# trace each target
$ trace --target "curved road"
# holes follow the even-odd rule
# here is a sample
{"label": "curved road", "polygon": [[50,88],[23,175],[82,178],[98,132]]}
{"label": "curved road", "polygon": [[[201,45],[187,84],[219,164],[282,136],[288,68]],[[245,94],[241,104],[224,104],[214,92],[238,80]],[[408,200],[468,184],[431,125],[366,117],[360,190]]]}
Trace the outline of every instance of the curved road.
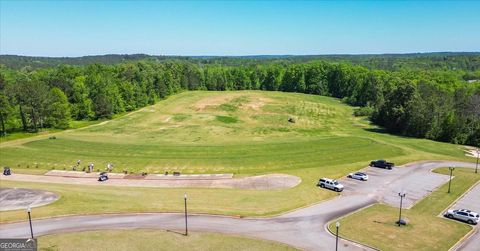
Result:
{"label": "curved road", "polygon": [[[407,196],[404,202],[406,207],[410,207],[417,201],[448,180],[448,176],[432,173],[431,169],[444,166],[475,167],[473,163],[438,161],[431,161],[408,164],[401,168],[396,168],[389,170],[368,167],[364,171],[368,173],[370,177],[369,181],[365,182],[348,179],[341,179],[346,186],[345,191],[339,196],[333,199],[272,218],[237,218],[208,215],[189,215],[189,229],[195,231],[205,231],[256,237],[281,242],[306,250],[332,250],[335,245],[335,238],[325,229],[327,222],[377,202],[382,202],[396,206],[398,202],[397,192],[402,191],[407,191]],[[33,221],[34,232],[36,236],[49,234],[102,229],[155,228],[183,232],[184,226],[184,219],[182,214],[161,213],[144,213],[140,214],[96,215],[58,217]],[[0,224],[0,234],[1,238],[29,237],[29,231],[28,222]],[[340,250],[371,250],[370,248],[344,240],[340,240]]]}

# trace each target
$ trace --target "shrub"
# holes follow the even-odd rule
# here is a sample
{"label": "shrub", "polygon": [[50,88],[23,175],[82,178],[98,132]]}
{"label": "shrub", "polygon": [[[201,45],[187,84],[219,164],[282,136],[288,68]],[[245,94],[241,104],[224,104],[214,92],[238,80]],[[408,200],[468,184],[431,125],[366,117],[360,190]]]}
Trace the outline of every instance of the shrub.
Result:
{"label": "shrub", "polygon": [[373,114],[374,110],[374,108],[370,106],[368,106],[364,107],[356,108],[354,111],[354,116],[358,117],[365,116],[371,116]]}
{"label": "shrub", "polygon": [[238,122],[238,119],[234,117],[226,116],[216,116],[216,119],[221,122],[226,123],[234,123]]}

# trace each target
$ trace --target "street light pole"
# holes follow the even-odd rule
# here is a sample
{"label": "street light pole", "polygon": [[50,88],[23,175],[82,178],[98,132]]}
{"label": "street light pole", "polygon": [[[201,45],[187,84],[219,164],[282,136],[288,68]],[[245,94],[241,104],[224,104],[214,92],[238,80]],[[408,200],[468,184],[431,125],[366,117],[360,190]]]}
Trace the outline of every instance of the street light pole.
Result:
{"label": "street light pole", "polygon": [[339,237],[338,233],[339,233],[340,222],[337,221],[336,224],[336,249],[334,250],[338,251],[338,243]]}
{"label": "street light pole", "polygon": [[401,199],[400,202],[399,216],[398,223],[397,221],[398,226],[401,226],[401,221],[402,209],[403,199],[406,195],[406,193],[405,192],[401,192],[397,194],[399,195]]}
{"label": "street light pole", "polygon": [[31,207],[29,206],[28,205],[27,210],[29,221],[31,236],[31,238],[34,239],[33,232],[32,224],[31,219]]}
{"label": "street light pole", "polygon": [[188,236],[188,223],[187,208],[187,195],[185,192],[184,197],[184,204],[185,212],[184,210],[185,214],[185,235]]}
{"label": "street light pole", "polygon": [[450,173],[449,185],[448,189],[448,193],[450,193],[451,189],[451,182],[453,170],[456,168],[454,167],[449,167]]}
{"label": "street light pole", "polygon": [[477,155],[477,159],[476,164],[475,173],[478,173],[478,167],[480,155],[480,150],[478,147],[476,150]]}

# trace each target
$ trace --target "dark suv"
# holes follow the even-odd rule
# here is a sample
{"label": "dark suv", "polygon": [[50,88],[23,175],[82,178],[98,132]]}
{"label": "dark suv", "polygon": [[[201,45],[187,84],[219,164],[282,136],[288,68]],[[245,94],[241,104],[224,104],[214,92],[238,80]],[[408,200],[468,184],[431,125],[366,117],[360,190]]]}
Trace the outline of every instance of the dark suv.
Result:
{"label": "dark suv", "polygon": [[371,161],[370,166],[372,167],[376,167],[388,169],[392,169],[394,165],[394,163],[388,162],[385,160],[373,160],[375,161]]}

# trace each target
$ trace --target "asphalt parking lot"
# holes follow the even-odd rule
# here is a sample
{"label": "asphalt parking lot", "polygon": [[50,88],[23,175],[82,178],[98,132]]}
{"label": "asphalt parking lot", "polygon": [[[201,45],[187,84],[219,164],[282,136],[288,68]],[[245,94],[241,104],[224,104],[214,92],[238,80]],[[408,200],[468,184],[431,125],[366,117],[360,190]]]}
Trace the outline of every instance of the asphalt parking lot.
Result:
{"label": "asphalt parking lot", "polygon": [[480,213],[480,183],[476,183],[478,184],[469,191],[454,204],[450,209],[467,209]]}
{"label": "asphalt parking lot", "polygon": [[381,203],[385,203],[391,206],[399,207],[400,199],[398,195],[399,192],[405,192],[406,196],[403,200],[403,208],[411,208],[417,202],[429,194],[444,183],[448,182],[449,176],[430,172],[421,169],[409,168],[395,168],[391,170],[373,167],[367,167],[361,171],[369,175],[369,181],[361,181],[349,178],[344,178],[340,181],[345,187],[344,193],[349,194],[361,194],[376,195],[376,199]]}

